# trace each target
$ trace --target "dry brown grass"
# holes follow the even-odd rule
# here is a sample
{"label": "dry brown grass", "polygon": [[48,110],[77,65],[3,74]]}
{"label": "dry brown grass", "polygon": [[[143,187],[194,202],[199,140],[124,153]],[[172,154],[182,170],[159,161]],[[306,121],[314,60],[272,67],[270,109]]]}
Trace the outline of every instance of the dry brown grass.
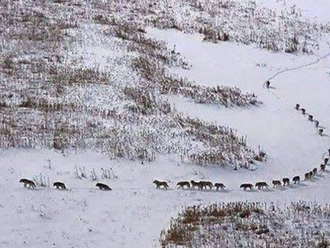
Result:
{"label": "dry brown grass", "polygon": [[[318,227],[319,223],[323,223],[329,219],[329,210],[326,206],[322,212],[321,206],[310,203],[303,202],[293,203],[288,206],[281,206],[273,203],[269,204],[256,202],[252,203],[233,202],[231,203],[220,203],[204,207],[200,206],[187,207],[179,214],[177,218],[171,220],[171,223],[168,229],[161,232],[160,242],[162,247],[221,247],[232,248],[241,246],[253,248],[270,247],[328,247],[329,243],[329,234],[327,230],[321,231]],[[310,219],[310,223],[305,222],[306,219]]]}

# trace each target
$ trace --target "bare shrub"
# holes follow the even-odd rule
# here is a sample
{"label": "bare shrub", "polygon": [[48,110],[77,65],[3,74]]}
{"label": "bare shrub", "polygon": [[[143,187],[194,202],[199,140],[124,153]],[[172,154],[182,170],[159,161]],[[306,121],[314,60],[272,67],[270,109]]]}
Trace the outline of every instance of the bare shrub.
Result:
{"label": "bare shrub", "polygon": [[[244,247],[258,248],[265,247],[270,244],[275,247],[281,246],[300,247],[326,247],[329,243],[329,234],[324,226],[322,230],[319,229],[319,223],[328,223],[329,216],[328,214],[329,210],[326,205],[322,211],[322,207],[311,202],[296,202],[289,206],[271,203],[271,204],[256,202],[247,203],[237,202],[230,203],[220,203],[208,206],[200,206],[186,207],[183,211],[179,213],[177,218],[173,218],[168,229],[162,231],[160,237],[160,242],[162,247],[224,247],[233,248],[240,244],[244,244]],[[307,218],[309,222],[304,222]]]}

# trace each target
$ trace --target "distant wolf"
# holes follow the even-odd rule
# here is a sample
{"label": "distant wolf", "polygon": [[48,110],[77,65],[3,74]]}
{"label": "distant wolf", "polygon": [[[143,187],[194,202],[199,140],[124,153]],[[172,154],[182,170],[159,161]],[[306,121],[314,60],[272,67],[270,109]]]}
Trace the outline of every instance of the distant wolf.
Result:
{"label": "distant wolf", "polygon": [[321,171],[325,171],[326,165],[325,164],[321,164],[320,169]]}
{"label": "distant wolf", "polygon": [[207,189],[207,187],[210,189],[214,188],[213,187],[213,186],[212,182],[208,181],[201,181],[199,182],[200,184],[200,189],[205,189],[203,188]]}
{"label": "distant wolf", "polygon": [[283,182],[283,186],[288,186],[290,183],[290,179],[288,178],[284,178],[282,180]]}
{"label": "distant wolf", "polygon": [[307,114],[306,113],[306,110],[303,108],[300,109],[303,115]]}
{"label": "distant wolf", "polygon": [[225,187],[226,186],[222,183],[215,183],[214,186],[216,189],[217,190],[221,189],[222,191]]}
{"label": "distant wolf", "polygon": [[313,115],[309,115],[308,118],[309,121],[313,121]]}
{"label": "distant wolf", "polygon": [[319,121],[315,120],[315,127],[318,128],[319,126]]}
{"label": "distant wolf", "polygon": [[305,172],[305,180],[307,180],[311,179],[310,174],[308,171],[306,174]]}
{"label": "distant wolf", "polygon": [[62,182],[54,182],[53,185],[53,187],[56,187],[56,189],[65,190],[67,189],[64,183]]}
{"label": "distant wolf", "polygon": [[276,188],[281,186],[281,181],[279,180],[274,180],[272,181],[273,187],[274,188]]}
{"label": "distant wolf", "polygon": [[324,161],[324,163],[326,166],[329,160],[329,158],[325,158]]}
{"label": "distant wolf", "polygon": [[296,110],[299,110],[300,106],[300,104],[296,104],[295,107]]}
{"label": "distant wolf", "polygon": [[160,186],[164,186],[162,187],[166,189],[169,187],[167,182],[163,181],[154,180],[153,183],[156,184],[156,188],[160,188]]}
{"label": "distant wolf", "polygon": [[243,183],[245,184],[241,184],[240,187],[241,189],[242,187],[245,191],[248,187],[251,191],[253,187],[253,185],[248,183]]}
{"label": "distant wolf", "polygon": [[28,187],[27,186],[30,188],[36,188],[36,186],[34,182],[30,180],[26,179],[20,179],[20,181],[19,182],[24,184],[24,187]]}
{"label": "distant wolf", "polygon": [[268,188],[269,187],[267,183],[265,182],[258,182],[255,184],[255,188],[256,187],[259,189]]}
{"label": "distant wolf", "polygon": [[97,183],[95,186],[99,188],[100,190],[104,190],[111,191],[112,190],[108,185],[101,183]]}
{"label": "distant wolf", "polygon": [[293,176],[292,182],[293,180],[294,184],[298,183],[299,185],[300,180],[300,176],[295,176],[294,178]]}
{"label": "distant wolf", "polygon": [[317,168],[314,168],[313,171],[312,170],[314,177],[317,173]]}
{"label": "distant wolf", "polygon": [[190,183],[187,181],[180,181],[182,182],[178,182],[177,185],[178,186],[180,186],[177,188],[184,188],[185,185],[187,188],[190,188]]}
{"label": "distant wolf", "polygon": [[196,187],[200,189],[201,188],[200,183],[201,182],[197,182],[193,180],[190,181],[192,187],[195,188]]}
{"label": "distant wolf", "polygon": [[311,171],[310,170],[309,175],[310,178],[311,180],[314,175],[313,171]]}

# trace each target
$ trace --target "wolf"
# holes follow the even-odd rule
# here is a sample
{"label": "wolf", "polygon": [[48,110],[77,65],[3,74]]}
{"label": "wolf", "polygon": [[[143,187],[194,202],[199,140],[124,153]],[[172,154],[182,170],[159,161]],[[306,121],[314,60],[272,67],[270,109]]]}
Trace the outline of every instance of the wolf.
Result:
{"label": "wolf", "polygon": [[241,184],[240,187],[241,189],[242,187],[245,191],[248,187],[251,191],[253,187],[253,185],[248,183],[243,183],[245,184]]}
{"label": "wolf", "polygon": [[282,179],[283,183],[283,186],[289,185],[290,183],[290,179],[288,178],[284,178]]}
{"label": "wolf", "polygon": [[310,170],[309,175],[310,178],[311,180],[314,175],[313,171],[311,171]]}
{"label": "wolf", "polygon": [[186,186],[188,188],[190,188],[190,183],[187,181],[181,181],[177,183],[177,186],[180,186],[177,188],[182,188],[182,189]]}
{"label": "wolf", "polygon": [[293,176],[292,182],[293,180],[294,184],[298,183],[299,185],[300,180],[300,176],[295,176],[294,178]]}
{"label": "wolf", "polygon": [[314,123],[315,121],[315,127],[318,128],[319,126],[319,121],[315,120]]}
{"label": "wolf", "polygon": [[190,181],[192,188],[195,188],[196,187],[200,189],[201,188],[200,183],[201,182],[197,182],[193,180]]}
{"label": "wolf", "polygon": [[279,180],[273,180],[272,183],[273,184],[273,188],[277,188],[277,187],[281,186],[281,181]]}
{"label": "wolf", "polygon": [[222,183],[215,183],[214,186],[216,189],[217,190],[221,189],[222,191],[225,187],[226,186]]}
{"label": "wolf", "polygon": [[208,186],[210,190],[211,188],[212,190],[213,186],[212,182],[208,181],[202,181],[198,182],[200,183],[200,188],[202,191],[204,187],[206,190]]}
{"label": "wolf", "polygon": [[97,183],[95,186],[99,188],[101,190],[106,190],[111,191],[112,190],[108,185],[101,183]]}
{"label": "wolf", "polygon": [[153,183],[156,184],[156,188],[160,188],[160,186],[164,186],[162,187],[166,189],[169,187],[167,183],[168,182],[155,180],[154,179]]}
{"label": "wolf", "polygon": [[64,183],[62,182],[54,182],[53,185],[53,187],[56,187],[56,189],[65,190],[67,189]]}
{"label": "wolf", "polygon": [[320,136],[323,136],[323,129],[319,129],[318,132]]}
{"label": "wolf", "polygon": [[307,180],[311,179],[310,174],[308,171],[306,174],[305,172],[305,180]]}
{"label": "wolf", "polygon": [[255,187],[259,188],[257,189],[268,188],[269,187],[267,183],[265,182],[257,182],[255,185]]}
{"label": "wolf", "polygon": [[34,182],[30,180],[26,179],[20,179],[20,181],[19,182],[24,184],[24,187],[28,187],[27,186],[30,188],[36,188],[36,186]]}
{"label": "wolf", "polygon": [[306,113],[306,110],[303,108],[300,109],[303,115],[307,114]]}
{"label": "wolf", "polygon": [[315,168],[312,170],[314,177],[317,173],[317,168]]}
{"label": "wolf", "polygon": [[325,171],[326,165],[325,164],[321,164],[320,166],[320,170],[323,171]]}

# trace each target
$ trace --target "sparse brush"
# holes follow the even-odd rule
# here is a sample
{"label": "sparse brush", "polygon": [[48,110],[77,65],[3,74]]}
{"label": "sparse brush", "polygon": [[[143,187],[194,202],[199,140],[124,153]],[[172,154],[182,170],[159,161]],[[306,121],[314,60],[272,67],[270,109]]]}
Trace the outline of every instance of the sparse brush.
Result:
{"label": "sparse brush", "polygon": [[[0,34],[0,48],[3,52],[0,67],[0,74],[5,86],[4,90],[0,92],[1,101],[0,106],[0,148],[6,149],[11,147],[26,148],[47,147],[64,153],[72,149],[77,152],[88,149],[96,150],[108,154],[111,159],[124,158],[146,162],[154,162],[158,155],[175,154],[182,159],[205,165],[228,165],[248,167],[248,162],[257,153],[246,146],[246,137],[238,137],[234,131],[224,127],[218,127],[202,121],[186,118],[171,105],[163,95],[168,94],[176,94],[192,99],[196,102],[231,107],[240,107],[260,104],[256,96],[230,87],[202,87],[187,80],[178,78],[168,72],[168,67],[180,67],[189,70],[189,65],[175,49],[169,49],[166,43],[148,38],[145,34],[146,24],[164,25],[182,30],[187,30],[187,26],[172,15],[169,6],[165,7],[169,15],[157,15],[153,8],[163,9],[165,5],[155,3],[127,2],[114,2],[110,4],[100,1],[91,0],[88,12],[84,11],[85,6],[79,2],[71,3],[67,1],[29,1],[23,5],[18,2],[6,0],[1,3],[0,14],[1,18],[0,30],[9,30]],[[105,48],[116,56],[107,56],[104,64],[95,65],[91,59],[82,58],[79,49],[91,45],[96,46],[112,45]],[[206,32],[214,33],[216,39],[227,40],[235,40],[235,34],[224,28],[217,32],[210,26]],[[88,176],[81,168],[75,168],[75,177],[82,178]],[[201,3],[196,5],[207,12],[208,7]],[[149,16],[145,19],[139,19],[141,13]],[[119,13],[126,13],[121,15],[114,15],[113,7]],[[226,8],[234,8],[230,2]],[[42,10],[36,7],[43,5]],[[200,28],[199,24],[193,28]]]}
{"label": "sparse brush", "polygon": [[86,180],[87,176],[85,171],[85,167],[82,167],[75,165],[74,168],[75,169],[74,174],[77,178],[81,179],[85,178]]}
{"label": "sparse brush", "polygon": [[98,177],[95,171],[95,169],[93,169],[90,174],[90,177],[92,181],[97,181],[98,179]]}
{"label": "sparse brush", "polygon": [[[241,244],[248,248],[259,248],[266,247],[269,243],[274,247],[284,246],[297,247],[329,247],[329,233],[327,232],[329,215],[327,214],[328,210],[321,211],[322,207],[310,202],[300,202],[292,203],[291,207],[284,205],[277,205],[271,204],[269,207],[265,204],[258,202],[233,202],[229,203],[220,203],[208,206],[202,206],[186,207],[183,211],[179,213],[177,218],[172,218],[168,229],[161,232],[160,241],[162,247],[223,247],[234,248]],[[322,223],[322,230],[319,229],[319,223]],[[306,210],[297,212],[297,208]],[[304,220],[311,220],[308,223]]]}
{"label": "sparse brush", "polygon": [[50,186],[50,181],[49,177],[44,176],[41,172],[38,176],[33,176],[33,180],[37,186],[44,187],[50,187],[51,185]]}

